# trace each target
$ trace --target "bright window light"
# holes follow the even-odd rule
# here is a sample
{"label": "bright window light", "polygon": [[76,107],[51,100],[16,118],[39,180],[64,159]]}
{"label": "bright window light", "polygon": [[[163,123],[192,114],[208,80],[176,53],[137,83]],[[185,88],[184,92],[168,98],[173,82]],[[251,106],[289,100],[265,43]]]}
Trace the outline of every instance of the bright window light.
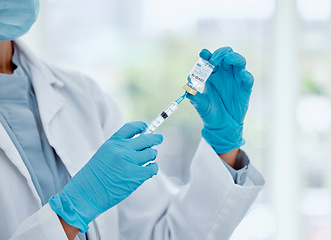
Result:
{"label": "bright window light", "polygon": [[311,20],[324,21],[328,19],[330,15],[330,8],[331,8],[329,0],[313,0],[315,1],[309,0],[298,0],[297,5],[298,3],[298,9],[301,16],[306,20],[311,21]]}
{"label": "bright window light", "polygon": [[199,20],[211,18],[218,19],[232,19],[236,20],[255,19],[267,19],[271,17],[274,11],[274,0],[253,0],[249,1],[245,0],[235,0],[231,1],[225,0],[206,0],[202,1],[192,0],[183,0],[179,1],[175,0],[161,1],[147,0],[143,0],[143,17],[144,15],[143,23],[145,30],[154,31],[180,29],[193,24]]}

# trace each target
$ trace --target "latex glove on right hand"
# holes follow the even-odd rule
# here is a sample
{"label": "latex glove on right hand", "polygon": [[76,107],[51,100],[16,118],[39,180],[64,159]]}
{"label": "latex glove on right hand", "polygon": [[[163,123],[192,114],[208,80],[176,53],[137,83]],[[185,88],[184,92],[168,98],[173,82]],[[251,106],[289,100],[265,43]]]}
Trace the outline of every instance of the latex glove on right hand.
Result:
{"label": "latex glove on right hand", "polygon": [[218,48],[212,55],[207,49],[203,49],[200,53],[200,57],[208,61],[215,66],[214,71],[207,80],[205,86],[203,93],[197,92],[196,95],[187,94],[187,97],[196,109],[203,121],[204,125],[202,131],[202,135],[205,139],[213,148],[217,154],[223,154],[229,152],[234,149],[242,146],[245,142],[242,136],[244,118],[248,109],[249,101],[254,79],[252,75],[245,69],[246,65],[246,59],[239,54],[235,52],[229,47]]}
{"label": "latex glove on right hand", "polygon": [[88,229],[88,224],[105,211],[114,206],[126,198],[148,179],[156,175],[158,171],[158,167],[157,163],[152,163],[146,166],[143,165],[155,159],[158,152],[150,147],[161,144],[163,140],[162,134],[143,134],[133,139],[136,134],[140,134],[146,129],[147,125],[142,122],[132,122],[126,124],[108,140],[103,144],[89,161],[69,182],[61,191],[50,199],[49,203],[52,209],[65,221],[70,225],[80,229],[84,234]]}

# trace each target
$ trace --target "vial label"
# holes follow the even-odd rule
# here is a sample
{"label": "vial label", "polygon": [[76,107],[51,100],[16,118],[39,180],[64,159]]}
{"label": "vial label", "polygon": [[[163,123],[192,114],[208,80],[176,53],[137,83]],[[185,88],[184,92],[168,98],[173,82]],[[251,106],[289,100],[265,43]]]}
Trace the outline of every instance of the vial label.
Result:
{"label": "vial label", "polygon": [[202,87],[212,72],[214,67],[207,61],[202,59],[203,58],[199,58],[199,59],[192,70],[191,71],[188,77],[188,78],[190,85],[196,89]]}

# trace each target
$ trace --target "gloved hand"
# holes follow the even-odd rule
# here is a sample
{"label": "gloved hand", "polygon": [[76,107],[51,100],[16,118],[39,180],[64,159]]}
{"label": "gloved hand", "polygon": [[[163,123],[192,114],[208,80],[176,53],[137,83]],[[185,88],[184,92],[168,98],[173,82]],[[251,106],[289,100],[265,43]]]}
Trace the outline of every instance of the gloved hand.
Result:
{"label": "gloved hand", "polygon": [[100,147],[94,155],[89,161],[69,182],[61,191],[50,199],[49,203],[52,209],[70,225],[80,229],[84,234],[88,229],[88,224],[105,211],[114,206],[126,198],[144,182],[158,173],[158,167],[157,163],[152,163],[146,166],[141,166],[146,163],[155,159],[158,152],[150,147],[160,144],[164,140],[161,134],[143,134],[135,138],[132,137],[144,131],[147,126],[144,122],[132,122],[126,124]]}
{"label": "gloved hand", "polygon": [[203,120],[204,126],[202,131],[202,135],[205,139],[213,148],[217,154],[223,154],[228,152],[245,144],[245,142],[242,136],[244,118],[248,108],[250,96],[254,80],[252,74],[245,70],[246,64],[246,59],[234,51],[229,47],[218,48],[212,55],[207,49],[203,49],[200,53],[200,57],[208,61],[215,66],[214,70],[206,82],[203,93],[198,93],[195,95],[187,94],[187,97],[192,103]]}

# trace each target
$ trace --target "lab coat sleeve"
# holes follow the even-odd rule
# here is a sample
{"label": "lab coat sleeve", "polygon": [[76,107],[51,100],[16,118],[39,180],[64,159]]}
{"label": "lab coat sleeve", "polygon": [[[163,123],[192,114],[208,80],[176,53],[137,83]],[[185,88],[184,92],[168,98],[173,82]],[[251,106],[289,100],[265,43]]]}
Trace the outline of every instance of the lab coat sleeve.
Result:
{"label": "lab coat sleeve", "polygon": [[22,222],[14,234],[9,240],[21,240],[32,239],[63,240],[67,240],[67,238],[63,228],[55,212],[51,208],[48,203],[39,210],[34,214]]}
{"label": "lab coat sleeve", "polygon": [[122,239],[140,239],[175,240],[183,239],[198,240],[216,240],[229,239],[234,230],[244,216],[264,184],[264,179],[256,169],[250,164],[247,172],[248,175],[246,183],[242,186],[235,184],[231,175],[218,156],[205,140],[202,139],[193,160],[190,171],[190,181],[184,186],[179,189],[169,183],[162,172],[152,179],[146,182],[135,192],[128,198],[119,205],[120,232]]}

